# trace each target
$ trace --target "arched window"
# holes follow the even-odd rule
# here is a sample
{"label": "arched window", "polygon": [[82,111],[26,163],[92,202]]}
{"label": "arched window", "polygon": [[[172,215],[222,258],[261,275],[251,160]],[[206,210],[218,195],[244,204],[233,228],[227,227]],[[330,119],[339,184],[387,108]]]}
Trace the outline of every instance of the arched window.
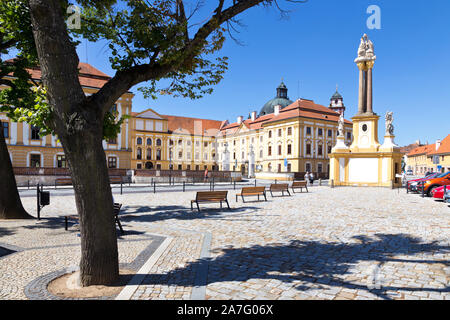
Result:
{"label": "arched window", "polygon": [[156,141],[156,145],[159,146],[161,146],[161,139],[157,139]]}
{"label": "arched window", "polygon": [[156,154],[156,160],[161,160],[161,149],[157,149]]}
{"label": "arched window", "polygon": [[271,172],[272,170],[272,166],[270,162],[268,165],[268,171]]}
{"label": "arched window", "polygon": [[147,145],[150,146],[152,145],[152,139],[151,138],[147,138]]}
{"label": "arched window", "polygon": [[147,150],[146,158],[147,160],[151,160],[152,158],[152,150],[153,149],[149,148]]}
{"label": "arched window", "polygon": [[142,149],[141,148],[137,148],[137,156],[136,156],[138,160],[142,159]]}
{"label": "arched window", "polygon": [[143,138],[139,137],[137,139],[137,145],[142,145],[142,139]]}

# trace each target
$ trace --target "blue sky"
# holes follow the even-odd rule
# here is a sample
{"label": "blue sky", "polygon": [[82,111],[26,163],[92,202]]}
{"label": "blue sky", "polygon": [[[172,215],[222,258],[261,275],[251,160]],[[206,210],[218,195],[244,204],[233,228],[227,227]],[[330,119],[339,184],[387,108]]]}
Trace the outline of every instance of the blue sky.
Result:
{"label": "blue sky", "polygon": [[[135,86],[131,91],[136,94],[133,102],[133,112],[153,107],[158,113],[222,120],[227,119],[233,123],[240,114],[246,118],[251,110],[259,111],[266,102],[275,96],[275,90],[282,78],[289,90],[288,94],[292,101],[300,97],[310,99],[327,107],[337,84],[347,107],[345,118],[350,118],[357,112],[358,88],[358,70],[354,62],[361,36],[366,32],[374,43],[377,59],[374,69],[374,111],[381,116],[379,127],[380,142],[383,142],[384,124],[384,113],[393,110],[396,141],[400,146],[419,140],[431,143],[450,134],[450,76],[450,40],[449,23],[450,1],[444,0],[423,1],[391,0],[380,1],[350,0],[311,0],[307,3],[294,5],[278,0],[283,7],[291,10],[288,19],[280,19],[280,13],[274,8],[255,7],[238,16],[245,25],[236,36],[244,45],[240,45],[229,39],[220,54],[229,57],[229,68],[220,84],[216,86],[213,93],[199,100],[194,100],[161,96],[156,100],[145,99]],[[82,43],[78,49],[80,61],[89,63],[112,76],[115,72],[110,68],[104,43],[88,43]],[[378,5],[381,9],[381,30],[368,30],[366,22],[370,15],[365,12],[370,5]],[[207,0],[206,10],[213,1]]]}

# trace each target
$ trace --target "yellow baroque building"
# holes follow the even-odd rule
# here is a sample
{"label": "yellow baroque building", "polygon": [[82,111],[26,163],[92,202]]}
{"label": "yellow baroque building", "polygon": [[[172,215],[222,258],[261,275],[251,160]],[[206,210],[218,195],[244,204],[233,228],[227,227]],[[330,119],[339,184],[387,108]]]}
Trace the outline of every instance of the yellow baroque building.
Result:
{"label": "yellow baroque building", "polygon": [[[14,168],[33,167],[60,168],[66,168],[67,164],[61,144],[55,136],[49,135],[42,137],[39,134],[39,128],[30,125],[26,123],[17,123],[10,120],[5,113],[0,113],[0,119],[13,166]],[[114,169],[118,168],[123,169],[128,169],[131,165],[131,154],[132,150],[130,124],[128,119],[122,124],[121,131],[116,139],[112,139],[103,143],[109,168]],[[86,95],[90,95],[98,91],[110,78],[109,76],[88,64],[84,63],[79,63],[79,75],[80,83]],[[119,119],[122,115],[130,115],[132,107],[132,100],[134,96],[131,92],[127,92],[118,99],[112,107]],[[34,68],[28,70],[33,80],[37,82],[41,82],[41,72],[39,68]],[[0,90],[5,89],[5,86],[1,86]]]}
{"label": "yellow baroque building", "polygon": [[[225,170],[239,171],[245,174],[255,175],[259,178],[269,178],[277,177],[281,180],[293,178],[289,173],[300,173],[302,179],[305,172],[313,172],[318,177],[328,177],[329,171],[329,155],[333,146],[335,145],[338,133],[337,128],[339,117],[345,110],[342,96],[337,92],[332,96],[330,106],[326,107],[318,104],[311,100],[299,99],[293,102],[287,97],[287,88],[283,82],[277,89],[277,94],[275,98],[266,103],[258,115],[254,110],[245,121],[240,115],[235,123],[225,123],[220,129],[217,139],[219,156],[218,160],[220,169]],[[352,123],[346,120],[344,138],[348,145],[352,140]]]}
{"label": "yellow baroque building", "polygon": [[442,172],[442,173],[450,171],[450,134],[441,141],[440,139],[435,142],[437,143],[419,146],[411,150],[407,155],[407,159],[406,164],[408,169],[412,170],[414,175],[423,175],[429,172]]}

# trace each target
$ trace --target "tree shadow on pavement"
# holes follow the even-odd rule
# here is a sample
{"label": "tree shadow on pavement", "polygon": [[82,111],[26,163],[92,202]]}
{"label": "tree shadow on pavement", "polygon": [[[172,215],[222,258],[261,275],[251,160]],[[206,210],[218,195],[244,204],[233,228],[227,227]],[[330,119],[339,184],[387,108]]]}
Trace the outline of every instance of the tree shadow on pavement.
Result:
{"label": "tree shadow on pavement", "polygon": [[[361,263],[369,264],[368,269],[374,266],[378,267],[380,280],[391,275],[383,272],[383,264],[390,262],[397,262],[395,255],[408,256],[414,259],[411,263],[428,263],[450,265],[450,260],[443,260],[431,261],[418,259],[417,254],[441,254],[450,252],[450,246],[441,245],[436,242],[424,243],[419,239],[405,234],[378,234],[373,238],[363,236],[355,237],[360,243],[327,242],[294,240],[287,244],[271,244],[264,246],[257,245],[247,248],[236,248],[228,247],[219,250],[222,254],[215,258],[209,259],[200,259],[187,265],[183,268],[178,268],[164,275],[149,275],[145,284],[184,285],[171,279],[183,279],[189,269],[200,270],[207,264],[208,268],[208,276],[206,282],[194,285],[198,286],[229,281],[246,281],[252,279],[273,279],[292,284],[297,290],[307,292],[308,290],[320,288],[322,285],[360,290],[369,292],[383,299],[392,299],[388,292],[401,290],[402,291],[450,292],[450,287],[448,283],[442,288],[434,288],[427,285],[414,287],[391,285],[384,285],[381,280],[381,287],[368,283],[366,278],[370,278],[369,271],[366,276],[364,271],[354,274],[352,268]],[[350,277],[345,277],[355,275],[357,279]]]}
{"label": "tree shadow on pavement", "polygon": [[173,219],[184,220],[209,219],[227,219],[225,220],[237,219],[241,220],[241,217],[246,218],[250,212],[253,212],[261,208],[250,206],[243,206],[236,208],[232,207],[229,211],[225,204],[223,208],[206,207],[205,205],[199,212],[195,207],[193,211],[189,208],[180,206],[167,206],[145,207],[139,207],[131,212],[127,209],[131,207],[124,207],[119,215],[120,219],[126,222],[153,222]]}

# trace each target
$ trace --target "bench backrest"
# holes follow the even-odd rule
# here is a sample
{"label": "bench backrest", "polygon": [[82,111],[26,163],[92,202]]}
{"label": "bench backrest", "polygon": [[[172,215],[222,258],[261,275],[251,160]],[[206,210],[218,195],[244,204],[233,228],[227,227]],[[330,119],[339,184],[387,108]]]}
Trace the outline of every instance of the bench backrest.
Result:
{"label": "bench backrest", "polygon": [[196,200],[200,200],[219,199],[226,199],[228,191],[211,191],[213,192],[204,191],[206,192],[198,191],[196,195]]}
{"label": "bench backrest", "polygon": [[270,190],[287,190],[289,185],[287,184],[271,184],[270,186]]}
{"label": "bench backrest", "polygon": [[307,185],[307,182],[305,181],[293,181],[292,187],[300,187],[304,186],[303,187]]}
{"label": "bench backrest", "polygon": [[122,182],[122,177],[112,176],[114,177],[110,177],[110,183],[118,182]]}
{"label": "bench backrest", "polygon": [[114,215],[117,215],[120,211],[122,204],[118,203],[114,203]]}
{"label": "bench backrest", "polygon": [[69,183],[67,184],[71,184],[72,182],[71,178],[59,178],[55,180],[55,183],[60,184],[64,184],[62,183],[66,184]]}
{"label": "bench backrest", "polygon": [[263,193],[265,191],[265,187],[263,186],[261,187],[243,187],[241,193],[241,194],[252,193]]}

